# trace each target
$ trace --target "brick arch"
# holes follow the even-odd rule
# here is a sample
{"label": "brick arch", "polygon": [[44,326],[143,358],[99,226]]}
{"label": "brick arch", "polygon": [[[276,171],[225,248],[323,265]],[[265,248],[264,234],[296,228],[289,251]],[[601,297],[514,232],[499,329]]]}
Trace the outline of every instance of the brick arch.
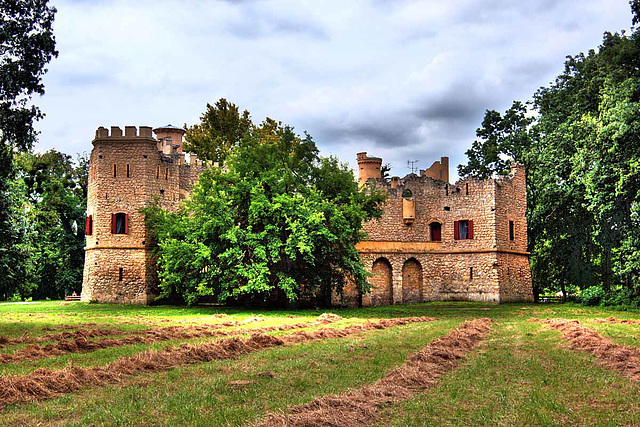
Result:
{"label": "brick arch", "polygon": [[393,285],[392,266],[388,259],[384,257],[380,257],[375,260],[372,265],[372,276],[370,281],[373,286],[371,293],[371,305],[391,305],[393,302]]}
{"label": "brick arch", "polygon": [[404,262],[402,269],[402,303],[415,303],[422,302],[423,298],[423,275],[422,266],[416,258],[412,257]]}

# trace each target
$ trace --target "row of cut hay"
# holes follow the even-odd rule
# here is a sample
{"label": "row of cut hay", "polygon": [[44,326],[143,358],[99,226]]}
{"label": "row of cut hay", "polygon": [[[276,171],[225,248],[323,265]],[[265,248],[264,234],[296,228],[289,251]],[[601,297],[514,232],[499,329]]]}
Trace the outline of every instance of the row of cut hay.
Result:
{"label": "row of cut hay", "polygon": [[[0,354],[0,364],[7,364],[56,357],[67,354],[89,352],[101,349],[137,344],[151,344],[164,341],[200,338],[217,338],[237,335],[252,334],[299,329],[326,325],[341,320],[341,317],[333,314],[323,314],[313,321],[250,329],[239,329],[231,331],[223,331],[217,330],[227,327],[246,325],[257,320],[239,321],[232,321],[207,325],[177,326],[171,326],[138,331],[127,334],[120,330],[93,330],[58,333],[62,337],[73,336],[78,338],[70,340],[64,340],[54,344],[28,346],[11,353]],[[87,338],[114,334],[129,335],[123,338],[106,338],[94,341]]]}
{"label": "row of cut hay", "polygon": [[616,318],[612,316],[605,319],[595,319],[594,322],[597,323],[622,324],[640,325],[640,320],[620,319],[616,319]]}
{"label": "row of cut hay", "polygon": [[378,416],[380,409],[390,404],[396,403],[432,386],[438,378],[454,368],[463,357],[478,345],[490,328],[491,319],[484,318],[465,322],[457,329],[429,344],[412,356],[401,366],[391,371],[383,378],[372,385],[363,387],[338,395],[332,395],[319,398],[308,403],[288,408],[286,414],[270,414],[260,427],[286,426],[371,426]]}
{"label": "row of cut hay", "polygon": [[640,381],[640,349],[629,347],[614,343],[613,341],[600,335],[596,332],[586,327],[576,320],[556,319],[532,319],[531,320],[546,324],[559,331],[562,335],[564,339],[568,340],[572,349],[576,350],[589,352],[598,358],[602,364],[623,374],[635,382]]}
{"label": "row of cut hay", "polygon": [[348,326],[341,329],[325,328],[314,331],[297,331],[280,338],[262,334],[257,334],[245,339],[235,338],[200,344],[184,344],[159,351],[147,351],[133,356],[120,358],[104,366],[94,367],[76,367],[71,365],[60,370],[39,369],[27,375],[0,377],[0,406],[16,403],[49,398],[73,392],[87,386],[94,386],[120,382],[133,375],[142,373],[166,370],[183,365],[233,358],[266,348],[324,339],[344,337],[361,332],[418,322],[433,321],[433,318],[416,317],[412,318],[386,319],[375,322],[369,321],[363,324]]}
{"label": "row of cut hay", "polygon": [[[159,331],[164,331],[171,326],[144,329],[140,331],[127,332],[115,327],[92,329],[99,325],[95,323],[71,324],[60,325],[55,327],[46,327],[41,329],[44,331],[51,331],[62,330],[63,332],[50,333],[35,337],[32,337],[26,334],[18,338],[9,338],[5,336],[0,336],[0,347],[17,344],[25,344],[40,343],[50,341],[56,341],[82,339],[113,335],[153,334]],[[264,321],[266,319],[254,316],[246,320],[240,321],[230,320],[210,324],[194,325],[187,327],[173,327],[193,330],[202,330],[219,329],[242,326],[251,323]],[[125,324],[135,324],[132,322],[126,322]],[[74,331],[68,331],[72,329],[78,329]]]}

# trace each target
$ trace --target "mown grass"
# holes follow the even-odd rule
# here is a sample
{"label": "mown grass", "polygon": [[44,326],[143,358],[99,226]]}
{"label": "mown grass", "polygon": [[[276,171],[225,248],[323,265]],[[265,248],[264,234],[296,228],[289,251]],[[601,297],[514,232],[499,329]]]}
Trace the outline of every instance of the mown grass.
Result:
{"label": "mown grass", "polygon": [[[458,368],[439,380],[437,386],[385,411],[379,425],[640,425],[640,386],[597,363],[591,355],[569,350],[557,331],[528,319],[558,317],[578,320],[619,344],[639,347],[640,325],[597,323],[593,320],[614,316],[620,319],[640,319],[640,314],[568,305],[449,303],[429,303],[407,306],[330,310],[345,319],[329,327],[341,327],[368,319],[414,316],[432,316],[441,320],[368,332],[347,338],[326,340],[259,351],[234,360],[214,361],[126,379],[121,384],[90,388],[52,400],[6,407],[0,413],[0,425],[244,425],[254,423],[269,412],[282,410],[327,394],[341,392],[375,382],[389,370],[402,364],[406,357],[468,319],[486,316],[495,319],[493,329],[479,348],[469,355]],[[63,305],[53,302],[30,305],[0,305],[0,335],[17,337],[26,332],[33,336],[42,334],[42,327],[91,322],[132,330],[158,326],[198,324],[247,319],[258,314],[266,320],[247,324],[241,328],[257,328],[277,324],[310,321],[326,310],[245,310],[210,307],[201,308],[112,306],[75,303]],[[80,366],[95,366],[149,349],[160,349],[183,342],[203,342],[211,339],[194,339],[142,345],[133,345],[4,366],[0,366],[0,375],[23,374],[40,367],[59,369],[70,363]],[[224,313],[230,317],[214,318],[215,313]],[[15,345],[4,351],[15,351]]]}

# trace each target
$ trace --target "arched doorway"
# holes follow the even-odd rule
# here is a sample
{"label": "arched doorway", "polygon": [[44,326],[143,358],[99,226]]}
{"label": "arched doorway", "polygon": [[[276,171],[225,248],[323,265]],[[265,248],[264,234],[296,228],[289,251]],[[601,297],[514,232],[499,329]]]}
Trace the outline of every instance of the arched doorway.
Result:
{"label": "arched doorway", "polygon": [[393,301],[392,274],[392,268],[389,262],[386,258],[379,258],[373,263],[372,270],[372,275],[369,281],[372,283],[373,287],[371,291],[371,305],[391,305]]}
{"label": "arched doorway", "polygon": [[422,301],[423,297],[423,283],[422,266],[415,258],[411,258],[405,262],[402,269],[402,289],[403,303],[417,303]]}

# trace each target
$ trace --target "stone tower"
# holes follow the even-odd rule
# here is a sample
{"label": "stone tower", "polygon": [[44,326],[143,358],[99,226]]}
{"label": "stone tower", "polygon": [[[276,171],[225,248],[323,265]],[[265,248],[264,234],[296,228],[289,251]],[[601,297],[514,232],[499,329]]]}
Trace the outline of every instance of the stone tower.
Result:
{"label": "stone tower", "polygon": [[152,127],[141,126],[139,130],[133,126],[126,126],[124,132],[118,127],[111,127],[110,131],[103,127],[97,129],[90,158],[87,207],[85,261],[83,280],[82,301],[146,304],[157,295],[157,279],[156,266],[152,255],[151,236],[145,225],[142,209],[156,199],[164,209],[172,210],[177,207],[180,199],[180,176],[185,167],[182,151],[182,137],[184,130],[170,126],[156,129],[159,139],[153,138]]}
{"label": "stone tower", "polygon": [[381,171],[382,159],[378,157],[369,157],[366,152],[361,152],[357,154],[358,170],[359,174],[358,182],[360,186],[366,184],[367,180],[372,178],[375,179],[381,179]]}

